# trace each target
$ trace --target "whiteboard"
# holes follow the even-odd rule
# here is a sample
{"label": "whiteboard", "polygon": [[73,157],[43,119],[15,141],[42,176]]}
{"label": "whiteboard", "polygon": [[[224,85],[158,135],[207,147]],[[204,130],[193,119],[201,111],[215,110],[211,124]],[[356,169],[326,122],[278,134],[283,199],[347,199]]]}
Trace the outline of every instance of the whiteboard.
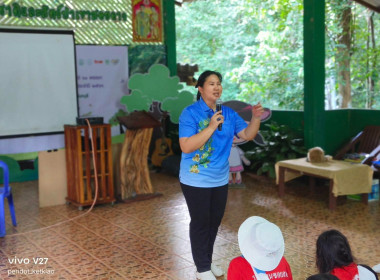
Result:
{"label": "whiteboard", "polygon": [[49,133],[62,133],[64,124],[75,124],[78,113],[74,35],[72,31],[49,31],[6,29],[0,29],[0,137],[11,137],[25,135],[37,135]]}

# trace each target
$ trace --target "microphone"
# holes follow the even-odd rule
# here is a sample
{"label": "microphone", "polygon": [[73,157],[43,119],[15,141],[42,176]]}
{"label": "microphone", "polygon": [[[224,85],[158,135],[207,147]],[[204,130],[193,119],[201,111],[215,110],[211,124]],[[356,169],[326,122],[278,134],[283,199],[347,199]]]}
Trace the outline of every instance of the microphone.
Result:
{"label": "microphone", "polygon": [[[217,100],[216,105],[216,110],[217,112],[221,110],[221,103],[223,103],[219,100]],[[221,122],[218,126],[218,130],[221,131],[222,129],[222,124]]]}

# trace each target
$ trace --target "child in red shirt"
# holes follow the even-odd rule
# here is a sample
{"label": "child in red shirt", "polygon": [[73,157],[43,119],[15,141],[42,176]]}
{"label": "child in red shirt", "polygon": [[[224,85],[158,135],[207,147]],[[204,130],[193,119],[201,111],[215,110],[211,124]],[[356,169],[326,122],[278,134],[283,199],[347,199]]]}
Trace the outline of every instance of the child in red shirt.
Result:
{"label": "child in red shirt", "polygon": [[227,279],[230,280],[243,280],[247,279],[262,280],[276,279],[285,280],[293,280],[289,264],[283,256],[284,252],[284,240],[281,231],[278,226],[261,217],[254,216],[245,220],[240,227],[238,233],[238,238],[239,246],[243,256],[234,258],[230,263],[228,270]]}
{"label": "child in red shirt", "polygon": [[355,261],[347,238],[340,232],[338,230],[332,229],[324,232],[318,237],[316,245],[316,264],[320,273],[329,273],[336,276],[340,280],[378,280],[376,273],[369,267],[365,265],[358,265]]}

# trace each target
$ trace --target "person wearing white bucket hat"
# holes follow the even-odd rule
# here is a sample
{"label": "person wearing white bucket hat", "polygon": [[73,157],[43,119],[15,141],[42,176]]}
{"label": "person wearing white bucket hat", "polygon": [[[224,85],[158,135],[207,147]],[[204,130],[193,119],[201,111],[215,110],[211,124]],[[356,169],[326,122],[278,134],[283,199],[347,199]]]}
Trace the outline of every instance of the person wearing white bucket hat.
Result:
{"label": "person wearing white bucket hat", "polygon": [[244,221],[241,225],[238,232],[238,242],[242,256],[234,258],[230,263],[228,270],[227,279],[230,280],[241,280],[245,279],[266,280],[270,279],[291,280],[293,279],[290,267],[283,255],[285,247],[282,232],[278,226],[259,216],[252,216]]}

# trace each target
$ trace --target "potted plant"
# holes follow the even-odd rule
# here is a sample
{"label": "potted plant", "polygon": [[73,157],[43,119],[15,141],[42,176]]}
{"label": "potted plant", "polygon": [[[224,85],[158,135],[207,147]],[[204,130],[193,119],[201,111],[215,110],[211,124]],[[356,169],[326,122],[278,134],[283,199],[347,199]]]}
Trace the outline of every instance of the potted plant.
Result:
{"label": "potted plant", "polygon": [[280,125],[273,121],[264,125],[266,129],[261,130],[262,135],[266,141],[265,145],[256,147],[251,150],[246,152],[246,156],[252,163],[248,168],[255,171],[257,175],[267,174],[271,178],[275,178],[275,165],[278,161],[297,158],[306,156],[307,150],[304,146],[303,138],[298,135],[287,126],[285,125]]}

